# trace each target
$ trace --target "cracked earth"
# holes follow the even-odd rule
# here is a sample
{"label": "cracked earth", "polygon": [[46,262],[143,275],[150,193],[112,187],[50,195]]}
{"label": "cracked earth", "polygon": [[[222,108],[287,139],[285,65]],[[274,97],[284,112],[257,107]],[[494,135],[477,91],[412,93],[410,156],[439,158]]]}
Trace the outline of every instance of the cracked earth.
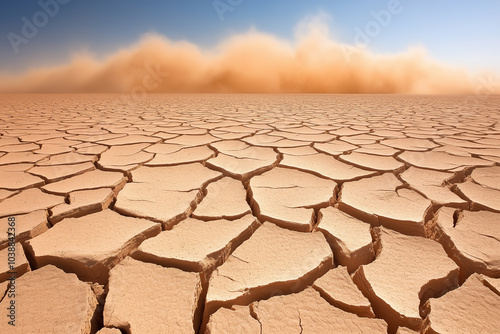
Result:
{"label": "cracked earth", "polygon": [[97,333],[101,334],[208,333],[497,333],[500,326],[500,99],[497,95],[468,106],[463,96],[204,95],[153,95],[133,102],[114,95],[3,95],[0,104],[0,299],[0,310],[4,313],[10,302],[8,264],[8,216],[16,218],[16,328],[12,328],[2,315],[0,333]]}

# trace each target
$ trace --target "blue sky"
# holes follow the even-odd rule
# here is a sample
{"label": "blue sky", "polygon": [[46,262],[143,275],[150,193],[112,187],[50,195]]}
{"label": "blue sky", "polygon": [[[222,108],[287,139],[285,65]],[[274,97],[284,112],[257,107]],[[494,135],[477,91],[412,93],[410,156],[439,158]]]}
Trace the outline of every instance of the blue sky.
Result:
{"label": "blue sky", "polygon": [[[99,57],[136,42],[146,32],[156,32],[175,40],[185,39],[205,48],[210,48],[231,34],[247,31],[251,27],[293,41],[294,28],[300,20],[309,15],[314,15],[322,11],[328,13],[331,18],[329,24],[332,35],[339,41],[352,44],[358,28],[364,30],[368,22],[375,20],[371,13],[386,9],[392,0],[329,1],[313,0],[303,1],[219,0],[233,9],[224,13],[221,21],[212,0],[140,0],[70,0],[67,4],[61,5],[57,14],[49,20],[27,44],[20,44],[18,53],[14,52],[8,37],[11,32],[22,37],[23,16],[32,22],[34,15],[42,9],[37,1],[17,0],[4,0],[0,18],[0,72],[22,72],[31,68],[66,63],[74,52],[88,51]],[[369,48],[378,53],[394,53],[401,52],[412,46],[425,47],[433,58],[452,65],[466,67],[473,70],[491,69],[500,74],[500,1],[489,0],[463,1],[400,0],[401,13],[392,15],[389,26],[382,27],[380,33],[370,41]],[[45,4],[57,0],[42,0]]]}

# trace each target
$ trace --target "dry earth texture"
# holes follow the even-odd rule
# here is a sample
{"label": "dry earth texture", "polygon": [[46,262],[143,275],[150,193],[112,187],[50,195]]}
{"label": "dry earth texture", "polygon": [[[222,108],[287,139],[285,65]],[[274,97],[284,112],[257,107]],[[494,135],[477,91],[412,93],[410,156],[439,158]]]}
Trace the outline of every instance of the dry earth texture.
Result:
{"label": "dry earth texture", "polygon": [[[200,95],[153,95],[140,97],[130,95],[2,95],[0,102],[0,313],[0,333],[107,334],[236,333],[500,333],[500,97],[494,96]],[[9,279],[9,217],[15,217],[15,282]],[[15,299],[15,327],[8,324],[8,309]]]}

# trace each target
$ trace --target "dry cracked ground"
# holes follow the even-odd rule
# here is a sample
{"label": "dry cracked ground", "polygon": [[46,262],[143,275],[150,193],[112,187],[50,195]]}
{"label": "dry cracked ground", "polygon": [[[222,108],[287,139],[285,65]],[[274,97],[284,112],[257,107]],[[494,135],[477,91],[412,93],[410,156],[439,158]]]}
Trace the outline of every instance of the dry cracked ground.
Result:
{"label": "dry cracked ground", "polygon": [[[0,104],[0,245],[1,333],[98,333],[103,334],[214,333],[499,333],[500,322],[500,98],[405,96],[239,95],[154,95],[139,99],[109,95],[3,95]],[[7,217],[15,217],[15,267],[16,281],[9,281]],[[14,298],[16,326],[8,325],[7,309]],[[13,298],[4,292],[16,290]]]}

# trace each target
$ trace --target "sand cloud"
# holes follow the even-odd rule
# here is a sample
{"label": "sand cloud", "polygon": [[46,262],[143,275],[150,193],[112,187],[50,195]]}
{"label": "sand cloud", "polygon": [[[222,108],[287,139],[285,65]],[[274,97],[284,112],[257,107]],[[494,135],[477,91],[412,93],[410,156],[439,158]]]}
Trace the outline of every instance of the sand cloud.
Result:
{"label": "sand cloud", "polygon": [[135,45],[118,51],[101,60],[88,55],[76,55],[69,63],[55,67],[35,69],[19,75],[0,75],[0,91],[7,92],[117,92],[126,93],[140,90],[150,92],[259,93],[473,93],[475,88],[470,75],[464,70],[451,67],[434,61],[421,49],[413,49],[394,55],[377,55],[365,49],[339,43],[332,38],[323,18],[310,18],[298,25],[295,40],[290,42],[254,29],[244,33],[231,36],[210,50],[204,50],[191,42],[170,40],[164,36],[153,34],[146,35]]}

